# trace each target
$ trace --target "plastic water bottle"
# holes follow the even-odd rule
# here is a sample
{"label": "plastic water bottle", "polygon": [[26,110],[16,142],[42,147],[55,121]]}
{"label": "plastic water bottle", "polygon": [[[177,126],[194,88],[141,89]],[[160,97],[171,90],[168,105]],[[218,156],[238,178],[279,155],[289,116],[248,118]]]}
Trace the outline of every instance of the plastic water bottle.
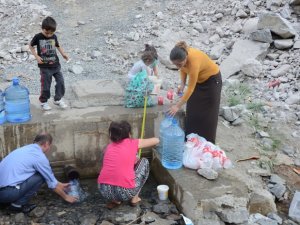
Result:
{"label": "plastic water bottle", "polygon": [[4,100],[3,98],[4,94],[0,89],[0,124],[1,124],[5,123],[6,119],[5,114],[4,104]]}
{"label": "plastic water bottle", "polygon": [[164,139],[162,157],[162,164],[165,168],[170,169],[178,169],[182,167],[183,161],[184,139],[184,134],[183,130],[179,127],[177,120],[173,117],[171,126],[164,130]]}
{"label": "plastic water bottle", "polygon": [[23,86],[19,85],[19,79],[17,78],[13,78],[13,80],[12,85],[5,90],[5,106],[6,118],[8,122],[15,123],[25,122],[31,119],[30,108],[29,92],[27,88]]}
{"label": "plastic water bottle", "polygon": [[167,114],[166,113],[165,117],[160,124],[159,136],[160,142],[160,143],[158,147],[158,152],[161,157],[162,155],[162,154],[164,147],[163,148],[165,141],[165,133],[172,124],[172,117]]}
{"label": "plastic water bottle", "polygon": [[83,189],[81,187],[78,179],[73,179],[69,181],[69,187],[66,193],[69,195],[77,198],[77,202],[81,202],[85,200],[89,195],[87,192],[83,191]]}
{"label": "plastic water bottle", "polygon": [[74,179],[70,181],[69,184],[70,184],[69,186],[69,190],[67,194],[77,198],[79,202],[80,198],[79,187],[79,183],[77,179]]}

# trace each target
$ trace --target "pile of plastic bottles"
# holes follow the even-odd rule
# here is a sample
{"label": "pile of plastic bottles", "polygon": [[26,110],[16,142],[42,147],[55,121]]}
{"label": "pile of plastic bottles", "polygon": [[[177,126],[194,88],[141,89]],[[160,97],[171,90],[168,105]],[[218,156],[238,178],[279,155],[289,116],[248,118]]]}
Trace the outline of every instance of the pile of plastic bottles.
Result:
{"label": "pile of plastic bottles", "polygon": [[207,168],[217,170],[221,169],[225,169],[233,167],[231,160],[226,156],[225,152],[215,145],[210,142],[206,141],[206,139],[196,134],[192,133],[187,136],[187,141],[185,145],[185,149],[183,155],[183,165],[188,168],[193,169]]}

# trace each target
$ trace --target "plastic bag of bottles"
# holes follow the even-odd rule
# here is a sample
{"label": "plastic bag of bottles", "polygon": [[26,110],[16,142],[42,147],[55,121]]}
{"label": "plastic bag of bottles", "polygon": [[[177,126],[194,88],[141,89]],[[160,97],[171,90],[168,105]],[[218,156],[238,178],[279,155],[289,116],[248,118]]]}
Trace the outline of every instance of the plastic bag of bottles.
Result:
{"label": "plastic bag of bottles", "polygon": [[88,196],[89,194],[87,192],[83,191],[83,190],[80,186],[80,184],[78,180],[79,179],[72,179],[74,180],[70,180],[69,184],[70,184],[67,190],[66,189],[66,194],[68,194],[68,195],[76,197],[78,199],[77,202],[81,202],[85,200]]}
{"label": "plastic bag of bottles", "polygon": [[187,141],[185,145],[185,149],[183,155],[183,165],[188,168],[193,169],[207,168],[216,170],[225,169],[233,167],[231,160],[226,156],[225,152],[215,145],[210,142],[206,141],[206,139],[196,134],[192,133],[187,136]]}

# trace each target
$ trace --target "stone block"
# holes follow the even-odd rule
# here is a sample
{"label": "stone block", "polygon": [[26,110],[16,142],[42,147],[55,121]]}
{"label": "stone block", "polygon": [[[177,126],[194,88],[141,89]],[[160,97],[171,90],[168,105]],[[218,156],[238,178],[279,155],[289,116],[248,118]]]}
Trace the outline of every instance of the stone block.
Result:
{"label": "stone block", "polygon": [[264,189],[256,189],[258,190],[254,190],[254,191],[250,196],[249,206],[248,207],[250,214],[257,213],[259,213],[263,215],[267,215],[268,213],[275,212],[277,211],[274,197],[270,192]]}
{"label": "stone block", "polygon": [[124,95],[125,93],[123,88],[120,83],[114,80],[85,80],[74,83],[71,87],[74,95],[70,100],[71,107],[78,108],[82,108],[99,106],[103,106],[124,105]]}

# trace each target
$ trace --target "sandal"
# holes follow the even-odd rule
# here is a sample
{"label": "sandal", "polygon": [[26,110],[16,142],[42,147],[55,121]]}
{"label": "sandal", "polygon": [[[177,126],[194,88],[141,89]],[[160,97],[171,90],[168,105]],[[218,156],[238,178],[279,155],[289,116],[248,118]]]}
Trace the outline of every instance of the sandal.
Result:
{"label": "sandal", "polygon": [[138,204],[142,201],[140,200],[136,202],[131,202],[128,204],[132,207],[136,207],[138,205],[140,205]]}
{"label": "sandal", "polygon": [[121,202],[117,202],[113,201],[114,202],[110,202],[106,204],[106,208],[111,209],[115,208],[121,205]]}

